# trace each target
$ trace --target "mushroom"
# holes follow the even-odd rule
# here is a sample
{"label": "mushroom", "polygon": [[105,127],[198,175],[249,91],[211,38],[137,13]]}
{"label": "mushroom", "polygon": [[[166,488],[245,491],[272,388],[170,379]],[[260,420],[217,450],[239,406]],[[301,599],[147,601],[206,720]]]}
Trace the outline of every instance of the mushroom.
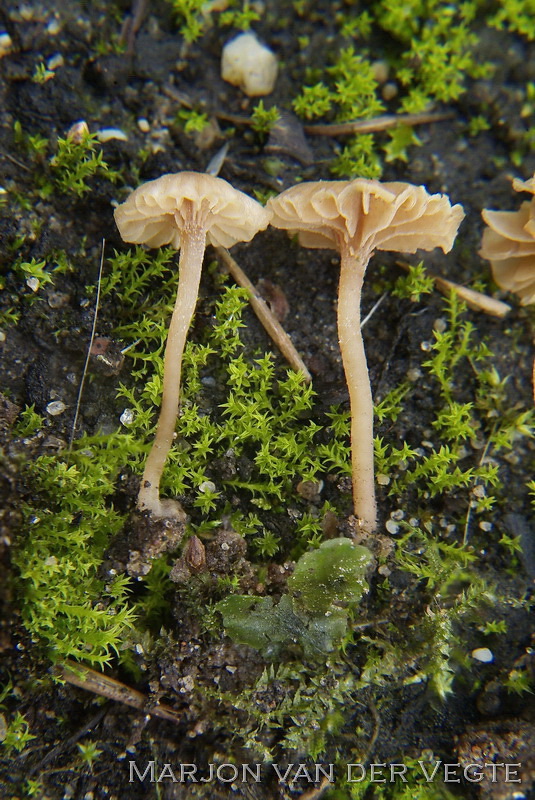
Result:
{"label": "mushroom", "polygon": [[360,310],[361,288],[367,264],[376,249],[414,253],[418,248],[429,250],[439,246],[447,253],[451,248],[459,225],[464,215],[461,205],[452,206],[445,195],[429,195],[425,188],[399,182],[387,183],[364,179],[350,181],[312,182],[292,187],[269,201],[268,206],[273,213],[272,225],[298,234],[300,244],[306,247],[337,250],[342,255],[337,315],[340,349],[349,391],[351,418],[352,477],[354,513],[361,528],[371,533],[376,527],[376,510],[373,459],[373,404],[364,348],[360,327]]}
{"label": "mushroom", "polygon": [[182,172],[175,174],[168,174],[140,186],[115,211],[115,222],[124,241],[155,248],[168,244],[180,250],[178,291],[169,329],[164,359],[162,403],[154,442],[146,462],[137,503],[139,511],[147,510],[157,517],[184,518],[183,508],[175,501],[159,499],[159,486],[164,466],[173,438],[178,411],[182,357],[187,334],[196,304],[206,243],[228,248],[240,241],[250,241],[258,231],[267,227],[271,214],[257,202],[234,188],[226,181],[206,174],[191,172]]}
{"label": "mushroom", "polygon": [[[482,210],[482,216],[487,225],[482,238],[482,244],[479,254],[490,261],[494,280],[501,288],[517,294],[522,305],[527,305],[535,302],[535,196],[529,201],[524,201],[517,211],[497,211],[486,209]],[[518,192],[525,191],[535,195],[535,176],[527,181],[513,180],[513,189]]]}

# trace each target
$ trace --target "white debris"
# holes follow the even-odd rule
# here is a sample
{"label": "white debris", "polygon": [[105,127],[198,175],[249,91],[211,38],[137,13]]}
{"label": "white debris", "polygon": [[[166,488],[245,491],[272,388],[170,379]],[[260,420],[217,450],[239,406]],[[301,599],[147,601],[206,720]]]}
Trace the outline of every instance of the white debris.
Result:
{"label": "white debris", "polygon": [[471,654],[474,659],[479,661],[483,663],[490,663],[494,660],[494,656],[491,650],[488,648],[483,647],[474,649]]}
{"label": "white debris", "polygon": [[80,120],[71,125],[67,132],[66,137],[68,140],[72,141],[77,144],[81,143],[86,136],[89,135],[89,129],[87,124],[85,120]]}
{"label": "white debris", "polygon": [[97,131],[96,135],[99,142],[104,143],[114,140],[124,141],[128,141],[128,137],[126,133],[119,128],[103,128]]}
{"label": "white debris", "polygon": [[1,58],[11,53],[13,48],[13,42],[10,35],[7,32],[3,31],[0,34],[0,58]]}
{"label": "white debris", "polygon": [[150,130],[150,124],[146,118],[139,118],[137,121],[138,129],[143,133],[148,133]]}
{"label": "white debris", "polygon": [[61,401],[53,401],[46,406],[46,410],[49,415],[53,416],[57,416],[63,413],[66,409],[66,405]]}
{"label": "white debris", "polygon": [[222,54],[221,73],[223,80],[241,88],[243,92],[249,96],[262,96],[270,94],[274,88],[277,76],[278,68],[276,56],[268,47],[260,43],[255,34],[250,32],[239,35],[224,46]]}
{"label": "white debris", "polygon": [[392,535],[394,535],[398,533],[400,528],[399,524],[395,521],[391,519],[390,519],[385,523],[385,527],[388,533]]}
{"label": "white debris", "polygon": [[120,417],[120,421],[122,425],[126,427],[132,424],[134,420],[135,415],[133,409],[126,408],[123,412]]}

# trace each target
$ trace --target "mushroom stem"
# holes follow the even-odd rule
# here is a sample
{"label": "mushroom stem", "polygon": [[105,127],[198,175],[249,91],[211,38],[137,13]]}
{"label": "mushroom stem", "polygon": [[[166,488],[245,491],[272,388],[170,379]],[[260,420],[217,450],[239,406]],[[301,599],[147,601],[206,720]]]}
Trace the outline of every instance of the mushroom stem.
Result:
{"label": "mushroom stem", "polygon": [[377,527],[374,476],[373,420],[373,403],[366,358],[360,324],[361,289],[368,258],[363,259],[358,257],[346,246],[342,246],[337,318],[340,349],[349,392],[351,419],[351,445],[352,479],[354,512],[362,529],[371,532]]}
{"label": "mushroom stem", "polygon": [[184,512],[178,501],[160,500],[159,491],[160,482],[164,467],[173,439],[178,414],[179,404],[182,359],[186,338],[195,309],[199,287],[206,240],[206,229],[204,224],[192,224],[182,239],[179,263],[179,282],[176,299],[168,333],[164,359],[162,402],[154,442],[146,462],[137,503],[139,510],[148,510],[157,517],[184,516]]}

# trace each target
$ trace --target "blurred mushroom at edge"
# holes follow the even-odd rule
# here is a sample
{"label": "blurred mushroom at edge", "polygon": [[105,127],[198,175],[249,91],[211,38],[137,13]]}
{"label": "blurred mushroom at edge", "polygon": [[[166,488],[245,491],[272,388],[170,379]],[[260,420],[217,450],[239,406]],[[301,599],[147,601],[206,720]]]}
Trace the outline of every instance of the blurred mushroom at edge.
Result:
{"label": "blurred mushroom at edge", "polygon": [[137,506],[140,511],[150,511],[154,516],[185,519],[185,512],[177,501],[161,499],[159,493],[160,480],[173,438],[179,407],[182,356],[189,327],[193,316],[198,295],[202,265],[206,243],[227,248],[241,241],[250,241],[258,231],[267,228],[271,214],[256,201],[234,188],[225,180],[201,173],[182,172],[175,174],[168,174],[140,186],[115,211],[115,220],[121,236],[125,242],[145,245],[154,248],[169,244],[180,251],[178,289],[165,349],[162,400],[154,443],[147,459],[141,483]]}
{"label": "blurred mushroom at edge", "polygon": [[385,183],[364,179],[350,181],[325,181],[305,183],[292,187],[268,202],[268,208],[273,212],[272,225],[298,235],[300,244],[305,247],[337,250],[341,257],[341,266],[337,312],[340,349],[350,397],[352,478],[354,513],[361,530],[371,532],[376,528],[377,516],[374,479],[373,402],[360,324],[361,287],[367,265],[375,249],[413,253],[418,249],[430,250],[440,246],[447,253],[451,248],[464,213],[460,204],[452,207],[446,195],[429,195],[425,188],[399,182]]}
{"label": "blurred mushroom at edge", "polygon": [[[488,227],[484,231],[479,255],[490,261],[494,280],[501,288],[519,295],[522,306],[535,303],[535,196],[529,201],[524,201],[517,211],[498,211],[487,209],[482,210],[482,216]],[[529,181],[513,180],[513,189],[518,192],[526,191],[535,195],[535,175]]]}

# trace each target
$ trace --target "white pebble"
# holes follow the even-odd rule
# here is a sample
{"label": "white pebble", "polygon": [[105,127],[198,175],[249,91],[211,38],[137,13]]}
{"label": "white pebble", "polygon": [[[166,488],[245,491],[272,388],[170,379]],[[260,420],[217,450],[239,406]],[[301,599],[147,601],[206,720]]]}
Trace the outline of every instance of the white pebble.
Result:
{"label": "white pebble", "polygon": [[46,63],[47,69],[52,71],[64,66],[64,58],[60,53],[56,53],[48,59]]}
{"label": "white pebble", "polygon": [[26,284],[33,292],[37,292],[40,286],[40,282],[38,278],[37,278],[33,276],[26,279]]}
{"label": "white pebble", "polygon": [[479,523],[479,527],[482,531],[487,532],[491,531],[493,526],[491,522],[485,521],[483,521]]}
{"label": "white pebble", "polygon": [[123,412],[120,417],[120,423],[126,427],[133,423],[135,417],[133,409],[126,408]]}
{"label": "white pebble", "polygon": [[66,405],[61,401],[53,401],[46,406],[46,410],[49,415],[53,416],[57,416],[63,413],[66,409]]}
{"label": "white pebble", "polygon": [[120,129],[116,128],[102,128],[95,133],[99,142],[104,143],[114,140],[124,141],[128,141],[128,137],[125,132]]}
{"label": "white pebble", "polygon": [[492,652],[489,648],[477,648],[473,650],[471,654],[474,659],[479,661],[483,663],[490,663],[494,660],[494,656]]}
{"label": "white pebble", "polygon": [[400,528],[399,524],[395,521],[391,519],[388,519],[385,525],[387,532],[393,535],[398,533]]}
{"label": "white pebble", "polygon": [[145,118],[140,118],[137,120],[137,124],[140,131],[144,133],[148,133],[150,130],[150,125],[147,119]]}
{"label": "white pebble", "polygon": [[0,32],[0,58],[1,58],[11,53],[13,47],[13,43],[10,35],[6,32]]}
{"label": "white pebble", "polygon": [[75,143],[81,143],[84,139],[89,133],[89,129],[87,123],[83,120],[79,120],[70,126],[67,132],[66,137],[67,139],[72,141]]}
{"label": "white pebble", "polygon": [[269,94],[273,91],[277,76],[278,69],[277,60],[273,52],[267,47],[259,42],[254,33],[243,33],[232,40],[225,45],[222,52],[221,73],[222,79],[240,88],[249,96],[264,96]]}
{"label": "white pebble", "polygon": [[202,482],[199,487],[199,491],[204,492],[202,493],[209,492],[215,492],[216,488],[215,484],[211,481],[207,480],[207,481]]}
{"label": "white pebble", "polygon": [[376,477],[376,480],[379,485],[385,486],[389,485],[390,481],[390,477],[386,475],[382,474],[378,474]]}

